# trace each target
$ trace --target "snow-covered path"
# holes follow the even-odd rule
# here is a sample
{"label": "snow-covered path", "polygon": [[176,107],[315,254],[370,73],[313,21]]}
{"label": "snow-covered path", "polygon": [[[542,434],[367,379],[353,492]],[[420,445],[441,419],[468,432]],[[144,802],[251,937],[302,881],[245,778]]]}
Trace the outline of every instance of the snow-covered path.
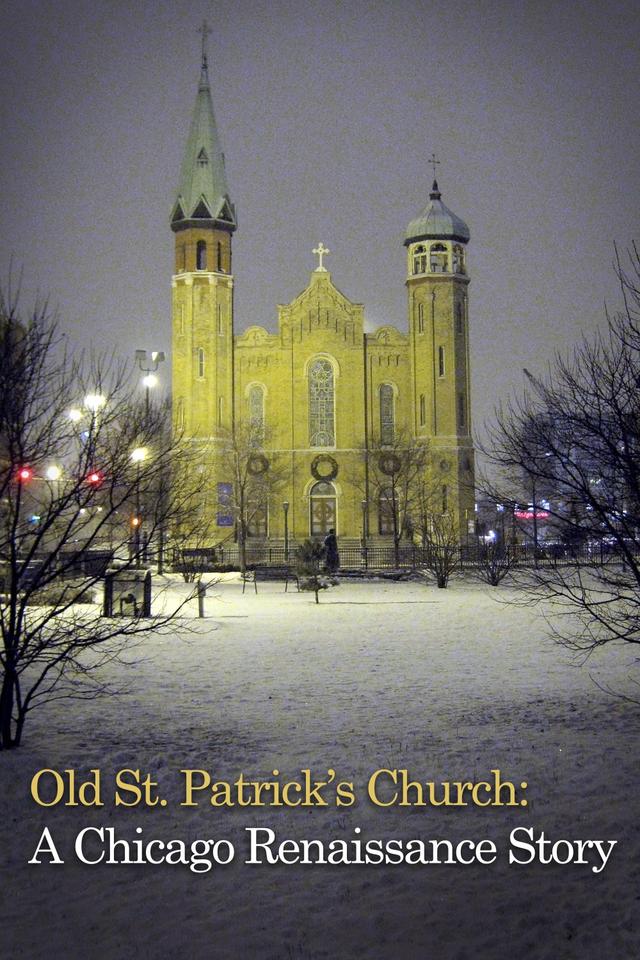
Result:
{"label": "snow-covered path", "polygon": [[[94,703],[55,704],[30,719],[23,748],[0,758],[1,846],[3,917],[1,957],[173,957],[296,960],[347,958],[586,960],[610,956],[620,960],[640,956],[637,738],[640,708],[604,695],[590,679],[628,690],[634,650],[605,648],[583,668],[570,663],[567,654],[545,638],[544,622],[534,610],[499,604],[482,586],[456,583],[446,592],[411,583],[351,583],[324,593],[317,607],[310,594],[284,593],[280,584],[263,584],[257,597],[231,576],[210,590],[206,621],[182,618],[171,637],[149,637],[136,653],[142,658],[134,667],[111,669],[130,689],[127,695]],[[493,865],[245,865],[246,827],[267,824],[282,838],[353,839],[356,826],[364,838],[493,838],[500,853]],[[307,767],[319,778],[330,768],[355,787],[358,803],[347,809],[214,808],[205,800],[196,808],[179,807],[183,768],[205,769],[214,780],[257,779],[294,779]],[[146,838],[229,838],[239,854],[231,865],[197,875],[184,866],[86,865],[75,862],[72,841],[79,830],[91,824],[113,826],[130,840],[140,826]],[[504,779],[527,782],[528,808],[380,808],[366,798],[367,779],[378,768],[407,769],[415,781],[484,780],[498,767]],[[114,809],[109,795],[102,809],[39,809],[28,795],[30,778],[41,767],[87,771],[98,766],[108,785],[116,771],[129,766],[151,772],[160,782],[167,807]],[[617,839],[619,843],[600,874],[583,865],[507,865],[509,832],[517,826],[532,826],[553,839]],[[45,825],[68,856],[65,865],[26,865]]]}

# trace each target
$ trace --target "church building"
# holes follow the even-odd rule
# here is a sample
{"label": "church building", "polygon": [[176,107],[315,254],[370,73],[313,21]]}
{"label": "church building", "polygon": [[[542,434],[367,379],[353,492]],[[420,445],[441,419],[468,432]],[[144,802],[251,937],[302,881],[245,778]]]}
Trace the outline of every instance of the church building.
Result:
{"label": "church building", "polygon": [[[261,437],[248,469],[256,476],[274,471],[274,483],[263,487],[263,501],[248,520],[246,535],[270,543],[324,536],[333,527],[339,538],[382,543],[393,534],[392,499],[406,495],[410,469],[421,474],[422,489],[429,491],[430,511],[451,517],[461,539],[469,528],[474,509],[474,457],[471,433],[466,247],[470,237],[466,223],[448,209],[434,180],[427,204],[406,230],[406,276],[407,318],[402,330],[390,323],[365,334],[363,304],[351,302],[335,284],[325,262],[329,252],[321,242],[312,251],[318,261],[304,289],[290,304],[279,306],[276,332],[241,321],[244,332],[235,333],[232,240],[237,224],[213,109],[204,48],[202,69],[170,225],[175,237],[175,271],[172,282],[172,363],[174,424],[201,455],[210,489],[206,520],[212,544],[233,538],[233,476],[222,451],[232,435]],[[403,519],[403,536],[414,537],[419,525],[410,506]]]}

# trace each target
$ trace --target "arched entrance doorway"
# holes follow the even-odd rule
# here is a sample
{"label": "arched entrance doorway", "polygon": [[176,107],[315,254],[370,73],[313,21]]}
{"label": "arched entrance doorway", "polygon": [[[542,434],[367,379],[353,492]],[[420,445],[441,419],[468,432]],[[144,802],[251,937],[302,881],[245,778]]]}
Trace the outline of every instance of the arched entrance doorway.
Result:
{"label": "arched entrance doorway", "polygon": [[310,492],[310,533],[312,537],[326,536],[330,529],[336,529],[336,491],[333,483],[323,480],[314,484]]}

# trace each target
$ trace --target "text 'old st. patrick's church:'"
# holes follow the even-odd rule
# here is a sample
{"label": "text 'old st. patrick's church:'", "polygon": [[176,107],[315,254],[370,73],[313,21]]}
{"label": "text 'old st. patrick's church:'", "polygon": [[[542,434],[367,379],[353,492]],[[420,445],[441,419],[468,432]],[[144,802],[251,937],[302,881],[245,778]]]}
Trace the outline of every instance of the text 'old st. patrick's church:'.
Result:
{"label": "text 'old st. patrick's church:'", "polygon": [[372,333],[364,333],[364,306],[348,300],[334,284],[325,263],[329,252],[321,242],[313,250],[318,262],[305,289],[288,305],[278,307],[277,334],[253,325],[237,336],[234,331],[232,241],[237,219],[226,181],[225,166],[214,115],[205,54],[171,222],[175,238],[175,273],[173,277],[173,424],[192,446],[209,480],[203,519],[211,544],[232,538],[235,521],[229,506],[237,479],[223,450],[236,435],[236,445],[249,442],[248,467],[251,478],[261,477],[245,533],[256,541],[283,542],[285,521],[293,541],[323,535],[333,527],[341,538],[385,542],[399,521],[393,499],[405,496],[402,537],[418,537],[425,513],[449,516],[462,538],[474,511],[474,457],[470,426],[469,354],[466,246],[470,236],[467,225],[444,205],[435,179],[425,209],[406,228],[407,277],[408,311],[407,332],[386,324]]}

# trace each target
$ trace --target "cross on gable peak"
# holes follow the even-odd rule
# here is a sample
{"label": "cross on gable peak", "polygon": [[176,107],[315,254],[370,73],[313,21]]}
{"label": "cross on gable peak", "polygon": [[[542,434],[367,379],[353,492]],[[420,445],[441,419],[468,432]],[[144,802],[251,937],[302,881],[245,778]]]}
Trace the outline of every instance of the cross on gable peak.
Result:
{"label": "cross on gable peak", "polygon": [[316,267],[314,272],[327,272],[326,267],[323,266],[323,257],[331,252],[327,247],[326,249],[321,241],[317,247],[311,251],[318,256],[319,260],[318,266]]}

